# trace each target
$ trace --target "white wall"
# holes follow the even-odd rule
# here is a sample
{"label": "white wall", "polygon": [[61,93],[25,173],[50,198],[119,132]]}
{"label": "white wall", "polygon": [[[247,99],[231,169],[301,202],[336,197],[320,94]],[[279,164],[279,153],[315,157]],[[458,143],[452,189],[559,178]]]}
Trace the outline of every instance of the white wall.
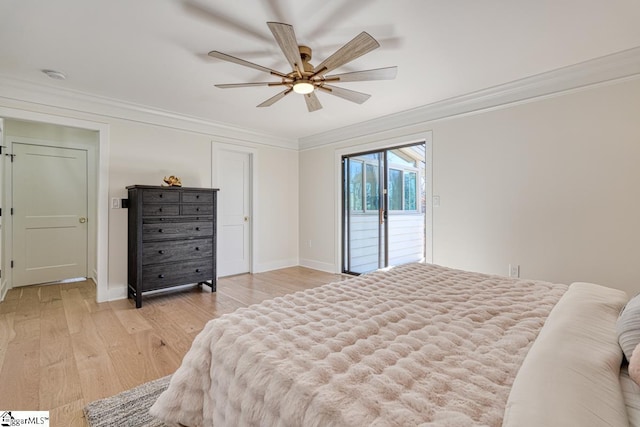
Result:
{"label": "white wall", "polygon": [[291,150],[271,148],[260,149],[254,159],[258,159],[258,164],[254,166],[256,188],[254,190],[256,204],[253,211],[253,226],[257,233],[254,251],[256,272],[298,265],[298,229],[299,183],[298,154],[297,150]]}
{"label": "white wall", "polygon": [[[602,85],[475,114],[419,124],[408,129],[390,129],[386,133],[338,142],[330,146],[300,152],[300,259],[310,265],[332,265],[336,271],[336,214],[333,201],[340,197],[331,181],[337,172],[334,152],[371,141],[429,130],[433,132],[433,155],[434,167],[433,194],[441,197],[441,206],[434,209],[433,259],[435,263],[469,270],[506,275],[508,264],[521,264],[521,276],[558,282],[591,281],[622,289],[633,295],[640,291],[640,169],[640,79],[635,79]],[[315,243],[310,249],[307,243],[310,238]]]}
{"label": "white wall", "polygon": [[[127,198],[126,186],[136,184],[161,185],[163,176],[175,175],[181,178],[183,186],[217,187],[216,176],[212,168],[216,163],[214,144],[210,135],[122,121],[111,122],[110,131],[110,150],[109,197]],[[254,228],[257,234],[254,252],[256,272],[296,265],[298,261],[297,244],[297,215],[298,193],[297,182],[298,166],[297,151],[249,144],[256,150],[254,169],[259,187],[256,191],[254,211]],[[109,227],[109,286],[112,297],[125,292],[127,279],[127,210],[110,210]]]}
{"label": "white wall", "polygon": [[[181,131],[140,124],[117,121],[110,124],[109,198],[127,198],[126,186],[137,184],[148,185],[162,185],[164,176],[175,175],[180,177],[184,187],[211,187],[211,139],[205,135],[191,134]],[[109,216],[109,297],[126,297],[127,271],[127,209],[111,209]]]}
{"label": "white wall", "polygon": [[[38,117],[44,121],[51,117],[55,121],[57,117],[73,118],[107,125],[109,146],[108,157],[108,198],[127,198],[126,186],[136,184],[162,185],[162,177],[173,174],[181,177],[184,186],[200,186],[209,187],[216,184],[212,165],[216,163],[214,144],[222,143],[250,148],[256,152],[254,170],[259,187],[256,194],[254,209],[255,236],[254,263],[257,272],[269,269],[297,265],[298,261],[298,150],[274,147],[272,141],[264,137],[271,145],[261,144],[259,135],[244,140],[242,134],[230,137],[233,132],[227,128],[220,128],[218,133],[214,126],[186,122],[178,125],[181,119],[166,119],[167,126],[142,121],[134,114],[131,120],[93,113],[82,112],[78,109],[61,108],[0,97],[1,116]],[[110,299],[126,297],[127,265],[127,211],[123,209],[109,209],[107,238],[108,254],[108,272],[106,296]],[[197,130],[184,130],[191,127]]]}
{"label": "white wall", "polygon": [[300,260],[301,264],[309,267],[332,272],[340,268],[335,265],[335,229],[340,226],[335,217],[340,195],[334,191],[335,174],[340,172],[340,165],[335,162],[334,150],[330,148],[305,151],[300,153],[300,204],[299,208],[300,218]]}

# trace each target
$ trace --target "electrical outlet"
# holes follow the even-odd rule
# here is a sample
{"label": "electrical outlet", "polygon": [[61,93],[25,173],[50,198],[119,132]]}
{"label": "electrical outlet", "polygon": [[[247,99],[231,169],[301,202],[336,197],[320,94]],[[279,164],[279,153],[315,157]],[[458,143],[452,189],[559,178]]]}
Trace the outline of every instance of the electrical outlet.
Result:
{"label": "electrical outlet", "polygon": [[509,264],[509,277],[518,278],[520,277],[520,267],[519,265],[515,265]]}

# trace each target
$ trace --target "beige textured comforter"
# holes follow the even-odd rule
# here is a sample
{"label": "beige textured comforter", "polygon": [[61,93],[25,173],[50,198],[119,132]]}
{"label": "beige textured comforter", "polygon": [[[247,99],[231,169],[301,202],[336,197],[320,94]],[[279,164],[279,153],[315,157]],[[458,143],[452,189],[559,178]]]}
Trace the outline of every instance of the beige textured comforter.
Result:
{"label": "beige textured comforter", "polygon": [[517,371],[550,311],[566,290],[566,286],[465,272],[432,265],[409,264],[300,292],[258,304],[211,321],[198,336],[166,390],[151,409],[151,413],[168,423],[180,423],[187,426],[323,426],[500,425],[509,391]]}

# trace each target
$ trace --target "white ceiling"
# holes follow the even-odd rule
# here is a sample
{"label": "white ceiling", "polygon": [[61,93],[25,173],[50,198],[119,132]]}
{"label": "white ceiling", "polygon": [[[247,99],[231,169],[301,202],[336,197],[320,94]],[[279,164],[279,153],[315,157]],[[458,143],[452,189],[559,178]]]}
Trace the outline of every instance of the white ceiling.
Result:
{"label": "white ceiling", "polygon": [[[3,79],[70,90],[255,131],[282,138],[297,139],[425,105],[640,46],[640,0],[348,0],[332,1],[288,0],[54,0],[3,0],[0,4],[0,75]],[[282,89],[265,87],[220,89],[213,84],[267,81],[272,77],[256,70],[207,57],[207,51],[216,50],[287,73],[289,66],[266,25],[267,20],[293,24],[299,43],[312,47],[316,65],[363,30],[378,40],[382,47],[334,71],[337,73],[398,65],[396,80],[345,83],[341,86],[373,95],[362,106],[324,93],[317,95],[325,108],[309,114],[301,96],[293,93],[267,109],[254,107]],[[40,72],[44,69],[60,70],[68,76],[63,82],[50,79]]]}

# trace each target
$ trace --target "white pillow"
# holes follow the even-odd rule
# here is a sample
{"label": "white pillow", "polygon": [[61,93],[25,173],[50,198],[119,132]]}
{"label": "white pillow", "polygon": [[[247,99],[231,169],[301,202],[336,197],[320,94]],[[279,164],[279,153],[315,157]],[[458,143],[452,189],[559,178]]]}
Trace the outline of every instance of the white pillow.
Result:
{"label": "white pillow", "polygon": [[588,283],[574,283],[554,307],[526,357],[514,381],[506,407],[503,427],[530,427],[551,426],[576,427],[629,426],[628,417],[620,384],[619,375],[622,355],[615,332],[615,325],[618,315],[628,298],[624,292]]}
{"label": "white pillow", "polygon": [[627,360],[631,360],[632,353],[635,348],[640,342],[640,295],[637,295],[628,302],[621,312],[616,323],[616,331],[619,343]]}

